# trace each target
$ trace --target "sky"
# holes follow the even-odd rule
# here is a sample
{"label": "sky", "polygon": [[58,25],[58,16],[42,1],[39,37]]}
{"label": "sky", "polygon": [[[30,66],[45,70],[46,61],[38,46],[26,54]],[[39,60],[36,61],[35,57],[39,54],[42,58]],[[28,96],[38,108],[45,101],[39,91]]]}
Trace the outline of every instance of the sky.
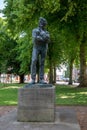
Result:
{"label": "sky", "polygon": [[[4,0],[0,0],[0,9],[3,9],[4,7]],[[3,16],[0,12],[0,17],[2,17]]]}

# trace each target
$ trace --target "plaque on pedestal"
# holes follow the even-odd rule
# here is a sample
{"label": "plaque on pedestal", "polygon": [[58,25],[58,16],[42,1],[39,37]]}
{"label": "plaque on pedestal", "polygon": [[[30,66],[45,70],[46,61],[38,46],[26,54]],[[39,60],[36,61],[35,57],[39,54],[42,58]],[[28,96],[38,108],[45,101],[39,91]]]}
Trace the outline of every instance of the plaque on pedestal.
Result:
{"label": "plaque on pedestal", "polygon": [[53,122],[55,119],[55,110],[54,106],[55,98],[55,87],[50,84],[32,84],[34,85],[29,85],[29,88],[28,86],[23,88],[20,88],[18,91],[18,104],[17,117],[18,121],[22,121],[26,122],[30,121],[31,122]]}

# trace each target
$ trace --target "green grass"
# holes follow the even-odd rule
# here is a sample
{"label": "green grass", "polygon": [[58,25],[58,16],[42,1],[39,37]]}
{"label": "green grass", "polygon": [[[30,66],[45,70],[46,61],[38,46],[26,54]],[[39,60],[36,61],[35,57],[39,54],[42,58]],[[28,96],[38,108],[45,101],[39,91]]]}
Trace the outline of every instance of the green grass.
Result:
{"label": "green grass", "polygon": [[[87,88],[78,88],[66,85],[56,85],[56,101],[55,99],[56,105],[87,105]],[[25,85],[23,84],[0,84],[0,106],[11,105],[17,105],[18,97],[18,88],[22,87],[23,86]]]}
{"label": "green grass", "polygon": [[56,105],[87,105],[87,88],[79,88],[72,86],[64,85],[66,86],[62,85],[57,85],[56,88]]}
{"label": "green grass", "polygon": [[9,105],[17,105],[18,95],[17,97],[18,93],[18,88],[24,85],[20,84],[0,84],[0,106]]}

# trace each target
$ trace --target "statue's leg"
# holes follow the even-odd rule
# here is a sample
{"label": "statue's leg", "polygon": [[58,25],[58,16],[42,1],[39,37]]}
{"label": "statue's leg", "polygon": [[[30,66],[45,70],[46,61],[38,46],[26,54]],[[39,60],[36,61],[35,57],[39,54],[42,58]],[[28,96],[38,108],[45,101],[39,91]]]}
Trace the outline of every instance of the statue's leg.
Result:
{"label": "statue's leg", "polygon": [[40,66],[39,75],[39,77],[40,75],[39,80],[44,80],[44,65],[46,54],[46,48],[43,48],[41,52],[40,62]]}
{"label": "statue's leg", "polygon": [[32,57],[31,70],[31,77],[34,82],[36,78],[36,66],[38,54],[38,52],[37,48],[33,48]]}

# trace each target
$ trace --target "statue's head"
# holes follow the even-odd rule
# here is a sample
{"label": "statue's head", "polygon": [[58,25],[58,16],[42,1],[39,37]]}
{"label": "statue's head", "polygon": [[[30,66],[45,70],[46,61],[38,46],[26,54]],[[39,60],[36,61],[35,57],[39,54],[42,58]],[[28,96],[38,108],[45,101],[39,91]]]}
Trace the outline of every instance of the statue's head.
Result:
{"label": "statue's head", "polygon": [[45,27],[47,24],[47,20],[45,18],[41,17],[39,19],[39,27]]}

